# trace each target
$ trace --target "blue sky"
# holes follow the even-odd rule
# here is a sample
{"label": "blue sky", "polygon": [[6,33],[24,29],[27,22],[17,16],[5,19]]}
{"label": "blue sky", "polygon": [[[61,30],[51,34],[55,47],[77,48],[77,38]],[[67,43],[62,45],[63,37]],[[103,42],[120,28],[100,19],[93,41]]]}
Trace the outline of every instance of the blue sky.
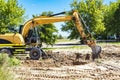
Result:
{"label": "blue sky", "polygon": [[[55,13],[60,13],[58,12],[66,11],[70,10],[70,3],[74,0],[18,0],[19,5],[22,5],[23,7],[26,11],[25,16],[29,16],[27,18],[27,20],[32,18],[32,15],[34,14],[37,15],[35,14],[40,14],[45,11],[51,11]],[[60,30],[61,26],[62,23],[63,25],[62,21],[61,23],[55,23],[55,26],[56,24],[58,31],[59,29],[59,33],[65,36],[68,36],[68,33],[63,32]],[[110,1],[117,1],[115,0],[104,0],[104,3],[109,4]]]}
{"label": "blue sky", "polygon": [[68,5],[74,0],[18,0],[19,2],[19,4],[23,5],[23,9],[24,7],[26,11],[26,15],[30,16],[28,17],[31,18],[32,14],[39,14],[43,12],[44,11],[51,11],[55,13],[64,11],[65,10],[70,10],[70,6]]}

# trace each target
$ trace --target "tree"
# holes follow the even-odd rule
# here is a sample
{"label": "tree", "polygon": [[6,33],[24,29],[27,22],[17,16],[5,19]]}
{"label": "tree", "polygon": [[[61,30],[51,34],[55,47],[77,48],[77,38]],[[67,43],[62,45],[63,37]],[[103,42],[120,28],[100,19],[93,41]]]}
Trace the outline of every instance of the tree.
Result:
{"label": "tree", "polygon": [[[104,16],[103,17],[104,8],[103,1],[101,0],[74,0],[71,4],[71,8],[77,10],[78,10],[78,11],[81,15],[83,19],[84,19],[86,24],[91,31],[97,35],[101,34],[105,29],[104,22],[103,24]],[[73,22],[66,22],[64,26],[63,24],[62,31],[69,31],[71,33],[68,38],[77,38],[79,37],[79,33],[78,32],[74,26]]]}
{"label": "tree", "polygon": [[115,32],[120,34],[120,2],[114,14],[113,18],[114,18],[113,22],[115,23],[114,28],[115,28],[114,31]]}
{"label": "tree", "polygon": [[[57,33],[58,30],[56,29],[55,25],[51,23],[52,24],[47,24],[41,25],[37,28],[39,28],[40,38],[42,43],[43,42],[47,44],[48,45],[53,45],[55,42],[57,38],[57,34],[54,33]],[[39,16],[47,16],[53,14],[50,10],[49,12],[44,12]]]}
{"label": "tree", "polygon": [[[25,12],[25,10],[21,7],[23,6],[18,5],[18,1],[16,0],[0,0],[0,26],[1,31],[0,32],[7,30],[6,28],[12,27],[21,23],[22,23],[24,17],[23,16]],[[1,29],[2,27],[5,29]]]}
{"label": "tree", "polygon": [[115,23],[114,28],[114,33],[116,34],[118,42],[119,40],[120,42],[120,4],[119,2],[118,8],[116,10],[113,18],[114,18],[113,22]]}
{"label": "tree", "polygon": [[105,29],[106,36],[114,35],[115,34],[119,35],[120,34],[119,30],[120,31],[119,27],[120,25],[119,21],[120,23],[120,16],[119,18],[120,14],[119,15],[120,11],[120,0],[115,1],[117,2],[112,2],[108,5],[106,5],[106,10],[104,15],[104,19],[106,30]]}
{"label": "tree", "polygon": [[57,36],[59,37],[56,39],[64,39],[64,38],[61,34]]}

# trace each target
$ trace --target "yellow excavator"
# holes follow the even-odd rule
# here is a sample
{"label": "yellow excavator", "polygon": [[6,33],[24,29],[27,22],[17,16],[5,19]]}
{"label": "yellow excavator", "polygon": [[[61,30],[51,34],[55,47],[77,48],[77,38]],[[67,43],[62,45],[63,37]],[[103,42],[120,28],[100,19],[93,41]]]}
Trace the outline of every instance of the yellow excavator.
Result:
{"label": "yellow excavator", "polygon": [[87,25],[84,24],[84,22],[82,18],[78,12],[74,10],[73,12],[72,10],[72,15],[68,16],[56,16],[64,13],[66,12],[64,12],[48,16],[42,16],[36,17],[27,21],[25,24],[20,26],[18,34],[16,31],[13,33],[6,33],[0,34],[0,51],[3,52],[7,53],[10,56],[16,53],[20,53],[21,55],[21,53],[26,54],[24,53],[29,53],[30,58],[34,60],[37,60],[45,54],[43,50],[41,49],[39,45],[40,45],[40,40],[38,36],[40,35],[38,35],[37,26],[39,25],[48,24],[50,23],[61,22],[73,20],[75,25],[76,25],[77,30],[78,30],[80,35],[83,40],[92,50],[93,59],[95,59],[99,55],[101,51],[101,47],[96,45],[96,41],[91,39],[91,35],[89,32],[89,36],[85,34],[84,29],[82,29],[86,27],[83,27]]}

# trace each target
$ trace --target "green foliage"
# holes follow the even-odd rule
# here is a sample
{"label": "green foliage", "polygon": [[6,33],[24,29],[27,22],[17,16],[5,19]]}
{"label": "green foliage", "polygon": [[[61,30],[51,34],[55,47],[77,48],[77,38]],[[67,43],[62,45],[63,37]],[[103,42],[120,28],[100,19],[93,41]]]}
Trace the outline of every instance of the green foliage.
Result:
{"label": "green foliage", "polygon": [[115,30],[114,28],[114,33],[116,33],[120,34],[120,2],[115,12],[114,17],[114,18],[113,22],[116,24],[114,26]]}
{"label": "green foliage", "polygon": [[4,67],[2,66],[9,67],[7,66],[11,67],[9,66],[15,66],[20,64],[20,61],[14,57],[10,58],[9,58],[7,54],[1,53],[0,54],[0,67]]}
{"label": "green foliage", "polygon": [[[0,32],[6,31],[6,27],[12,27],[19,24],[23,21],[23,16],[25,12],[26,11],[22,8],[23,7],[18,5],[18,1],[16,0],[0,0],[0,30],[1,28]],[[4,27],[2,30],[1,27]]]}
{"label": "green foliage", "polygon": [[[94,33],[97,34],[101,34],[105,29],[104,23],[103,22],[104,18],[103,11],[104,13],[104,8],[103,1],[101,0],[74,0],[71,4],[71,8],[77,10],[78,10],[78,11],[82,17],[85,21],[86,25],[89,26],[90,30]],[[78,38],[79,36],[78,30],[77,32],[74,26],[74,23],[72,22],[67,22],[64,26],[63,24],[62,31],[69,31],[71,33],[68,38]]]}
{"label": "green foliage", "polygon": [[7,61],[8,63],[9,58],[7,54],[4,54],[0,53],[0,67],[4,66],[5,65],[6,65]]}
{"label": "green foliage", "polygon": [[0,80],[14,80],[12,74],[11,76],[12,72],[11,74],[8,70],[5,69],[7,68],[0,68]]}
{"label": "green foliage", "polygon": [[[41,25],[37,28],[39,28],[39,31],[41,42],[47,43],[45,44],[50,45],[54,44],[57,38],[57,34],[56,33],[58,32],[54,24],[43,24],[45,25]],[[39,16],[47,16],[52,14],[52,12],[48,11],[50,12],[44,12]]]}
{"label": "green foliage", "polygon": [[105,18],[104,19],[106,30],[106,34],[108,35],[115,34],[117,34],[115,33],[120,34],[120,27],[119,29],[120,25],[120,0],[115,1],[117,2],[111,2],[110,5],[106,5],[106,13],[104,15]]}
{"label": "green foliage", "polygon": [[40,25],[39,28],[40,37],[41,41],[47,44],[47,45],[51,45],[54,44],[57,38],[57,35],[53,33],[56,33],[57,31],[57,30],[53,24],[46,24],[44,25]]}
{"label": "green foliage", "polygon": [[58,38],[56,39],[63,39],[65,38],[61,35],[58,35]]}
{"label": "green foliage", "polygon": [[20,64],[20,61],[15,58],[9,58],[7,54],[4,54],[0,53],[0,80],[13,80],[13,75],[9,70],[8,68],[12,66],[14,66]]}
{"label": "green foliage", "polygon": [[73,21],[68,21],[70,22],[65,22],[65,25],[62,25],[62,29],[61,27],[62,31],[66,31],[67,32],[71,34],[67,37],[70,39],[75,39],[80,38],[78,30],[76,29]]}
{"label": "green foliage", "polygon": [[20,61],[14,57],[10,58],[9,57],[9,62],[8,60],[9,66],[15,66],[20,65]]}

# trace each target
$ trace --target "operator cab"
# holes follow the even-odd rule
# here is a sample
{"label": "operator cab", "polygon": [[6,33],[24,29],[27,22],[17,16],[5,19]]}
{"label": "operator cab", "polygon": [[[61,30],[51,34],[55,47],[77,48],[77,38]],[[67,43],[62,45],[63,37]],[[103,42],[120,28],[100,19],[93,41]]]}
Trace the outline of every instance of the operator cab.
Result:
{"label": "operator cab", "polygon": [[[41,43],[40,39],[39,35],[40,37],[38,29],[36,28],[38,27],[35,27],[31,29],[28,31],[28,34],[25,39],[26,44],[30,45],[29,44],[34,46],[38,45],[37,46],[41,47]],[[22,33],[23,25],[20,25],[19,30],[20,35]]]}

